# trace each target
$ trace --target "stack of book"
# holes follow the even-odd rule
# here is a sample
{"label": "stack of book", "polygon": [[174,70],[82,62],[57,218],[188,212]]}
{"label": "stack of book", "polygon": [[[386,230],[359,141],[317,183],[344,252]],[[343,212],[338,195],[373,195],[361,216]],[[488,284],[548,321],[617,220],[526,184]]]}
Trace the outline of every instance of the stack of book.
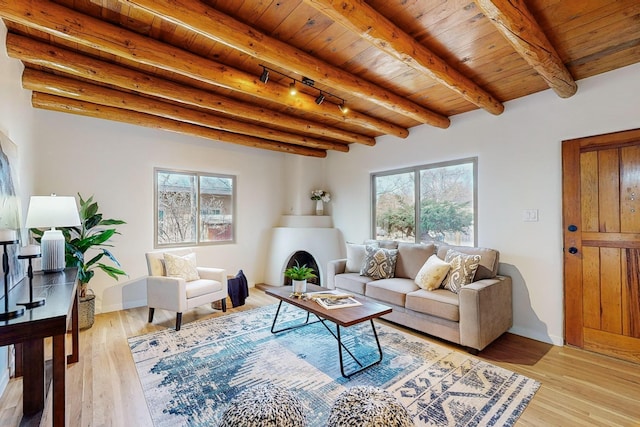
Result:
{"label": "stack of book", "polygon": [[326,291],[314,292],[306,293],[304,296],[305,299],[313,300],[326,309],[332,309],[350,307],[363,305],[353,297],[353,295],[336,290],[328,290]]}

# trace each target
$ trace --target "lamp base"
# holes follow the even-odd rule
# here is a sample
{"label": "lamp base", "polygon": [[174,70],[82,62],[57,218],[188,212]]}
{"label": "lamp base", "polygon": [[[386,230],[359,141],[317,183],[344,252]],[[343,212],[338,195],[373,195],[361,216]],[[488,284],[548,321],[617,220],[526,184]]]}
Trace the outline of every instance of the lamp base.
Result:
{"label": "lamp base", "polygon": [[41,239],[42,259],[42,269],[44,273],[50,273],[63,271],[66,263],[65,256],[65,239],[61,230],[52,229],[45,231]]}

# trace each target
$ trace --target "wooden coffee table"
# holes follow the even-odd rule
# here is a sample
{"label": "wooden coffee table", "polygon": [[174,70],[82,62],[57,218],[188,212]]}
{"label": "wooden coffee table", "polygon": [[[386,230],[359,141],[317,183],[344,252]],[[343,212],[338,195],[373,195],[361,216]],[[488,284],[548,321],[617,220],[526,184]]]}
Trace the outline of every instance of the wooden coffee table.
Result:
{"label": "wooden coffee table", "polygon": [[[292,296],[292,286],[282,286],[284,287],[269,288],[264,292],[280,300],[271,329],[274,334],[320,322],[337,340],[341,372],[342,376],[347,378],[368,368],[379,363],[382,359],[383,355],[373,320],[384,315],[392,312],[391,308],[380,304],[368,301],[356,297],[354,298],[363,304],[359,306],[330,309],[325,309],[313,300],[306,300]],[[369,320],[376,341],[379,357],[376,361],[364,366],[342,342],[340,328],[355,325]],[[275,330],[278,318],[283,302],[297,307],[307,312],[306,320],[301,324]],[[360,366],[353,371],[345,374],[343,350]],[[307,284],[307,292],[327,291],[329,289],[318,286]],[[335,332],[327,325],[327,321],[334,323],[337,327]],[[313,322],[309,322],[311,313],[319,319]]]}

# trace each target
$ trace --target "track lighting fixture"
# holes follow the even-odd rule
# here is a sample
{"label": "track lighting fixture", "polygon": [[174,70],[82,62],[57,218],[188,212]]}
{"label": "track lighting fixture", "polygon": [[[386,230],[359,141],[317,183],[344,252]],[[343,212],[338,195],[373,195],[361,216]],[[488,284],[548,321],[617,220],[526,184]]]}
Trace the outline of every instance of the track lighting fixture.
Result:
{"label": "track lighting fixture", "polygon": [[292,96],[297,94],[296,81],[318,91],[319,93],[314,102],[318,105],[322,105],[328,95],[342,102],[336,105],[343,114],[347,114],[349,110],[345,103],[344,99],[333,94],[319,89],[315,87],[315,81],[307,77],[304,77],[300,80],[296,79],[278,71],[265,66],[261,64],[262,70],[260,77],[260,81],[266,84],[269,79],[270,71],[281,75],[286,78],[293,80],[289,85],[289,92]]}
{"label": "track lighting fixture", "polygon": [[266,84],[269,78],[269,70],[265,67],[263,67],[263,69],[260,79],[261,82]]}

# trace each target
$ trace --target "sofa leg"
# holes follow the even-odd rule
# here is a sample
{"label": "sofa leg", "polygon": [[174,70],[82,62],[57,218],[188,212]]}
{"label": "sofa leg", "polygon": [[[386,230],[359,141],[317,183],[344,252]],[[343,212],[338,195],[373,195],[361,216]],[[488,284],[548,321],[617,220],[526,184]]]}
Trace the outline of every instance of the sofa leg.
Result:
{"label": "sofa leg", "polygon": [[154,308],[149,307],[148,320],[149,323],[152,323],[154,315]]}
{"label": "sofa leg", "polygon": [[227,311],[226,302],[226,298],[225,298],[221,300],[221,303],[222,311],[225,312]]}
{"label": "sofa leg", "polygon": [[180,311],[176,316],[176,331],[179,331],[181,327],[182,318],[182,314]]}
{"label": "sofa leg", "polygon": [[467,352],[472,355],[475,356],[477,356],[479,354],[479,350],[474,348],[468,347],[466,347]]}

